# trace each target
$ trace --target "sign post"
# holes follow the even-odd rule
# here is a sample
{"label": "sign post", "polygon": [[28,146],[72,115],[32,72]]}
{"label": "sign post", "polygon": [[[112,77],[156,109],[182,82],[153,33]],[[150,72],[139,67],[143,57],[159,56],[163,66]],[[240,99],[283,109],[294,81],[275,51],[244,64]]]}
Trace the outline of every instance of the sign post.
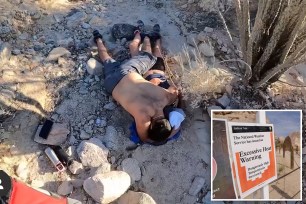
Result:
{"label": "sign post", "polygon": [[[256,113],[256,117],[257,123],[262,124],[266,124],[266,116],[265,111],[259,111]],[[261,189],[262,191],[262,198],[265,199],[269,199],[269,187],[270,186],[266,185]]]}

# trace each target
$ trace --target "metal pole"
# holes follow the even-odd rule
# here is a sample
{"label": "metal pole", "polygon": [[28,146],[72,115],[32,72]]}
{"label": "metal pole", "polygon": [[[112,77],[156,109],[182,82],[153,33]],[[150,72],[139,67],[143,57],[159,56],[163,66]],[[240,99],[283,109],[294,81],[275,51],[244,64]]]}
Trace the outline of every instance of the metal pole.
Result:
{"label": "metal pole", "polygon": [[[266,116],[265,111],[261,110],[263,111],[257,111],[256,116],[256,122],[262,124],[266,124]],[[262,193],[262,198],[266,200],[269,199],[269,185],[265,185],[267,186],[262,187],[261,191]]]}

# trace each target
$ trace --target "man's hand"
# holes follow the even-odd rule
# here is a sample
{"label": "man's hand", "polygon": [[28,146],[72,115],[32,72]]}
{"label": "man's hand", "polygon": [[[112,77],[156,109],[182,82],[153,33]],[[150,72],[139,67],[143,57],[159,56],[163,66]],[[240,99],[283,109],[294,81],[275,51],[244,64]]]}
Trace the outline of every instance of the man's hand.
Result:
{"label": "man's hand", "polygon": [[183,95],[182,94],[182,90],[180,87],[178,90],[178,102],[177,106],[178,108],[182,108],[183,104],[182,103]]}
{"label": "man's hand", "polygon": [[172,86],[170,86],[167,90],[168,94],[169,92],[168,97],[168,101],[167,105],[171,105],[172,104],[177,100],[178,96],[178,89],[176,87]]}

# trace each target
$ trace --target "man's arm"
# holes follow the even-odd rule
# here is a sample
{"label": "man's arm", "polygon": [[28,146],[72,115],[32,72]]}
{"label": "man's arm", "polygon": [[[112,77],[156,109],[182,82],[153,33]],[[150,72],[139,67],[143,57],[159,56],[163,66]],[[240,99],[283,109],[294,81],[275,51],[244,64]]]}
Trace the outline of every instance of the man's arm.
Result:
{"label": "man's arm", "polygon": [[174,103],[178,98],[179,91],[178,90],[175,86],[171,86],[167,89],[168,95],[168,103],[166,104],[170,105]]}
{"label": "man's arm", "polygon": [[150,117],[143,116],[137,119],[135,119],[137,132],[139,137],[142,142],[147,142],[148,140],[148,130],[151,122]]}

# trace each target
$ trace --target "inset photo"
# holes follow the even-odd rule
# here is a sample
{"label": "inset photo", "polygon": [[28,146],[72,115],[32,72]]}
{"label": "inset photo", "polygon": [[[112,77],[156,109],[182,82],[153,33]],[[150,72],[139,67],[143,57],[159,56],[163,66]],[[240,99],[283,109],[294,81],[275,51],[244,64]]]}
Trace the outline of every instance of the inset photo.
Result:
{"label": "inset photo", "polygon": [[301,150],[302,146],[302,110],[225,110],[217,111],[212,111],[211,146],[211,161],[212,165],[211,172],[211,197],[213,201],[222,200],[275,200],[298,201],[302,201],[302,154]]}

